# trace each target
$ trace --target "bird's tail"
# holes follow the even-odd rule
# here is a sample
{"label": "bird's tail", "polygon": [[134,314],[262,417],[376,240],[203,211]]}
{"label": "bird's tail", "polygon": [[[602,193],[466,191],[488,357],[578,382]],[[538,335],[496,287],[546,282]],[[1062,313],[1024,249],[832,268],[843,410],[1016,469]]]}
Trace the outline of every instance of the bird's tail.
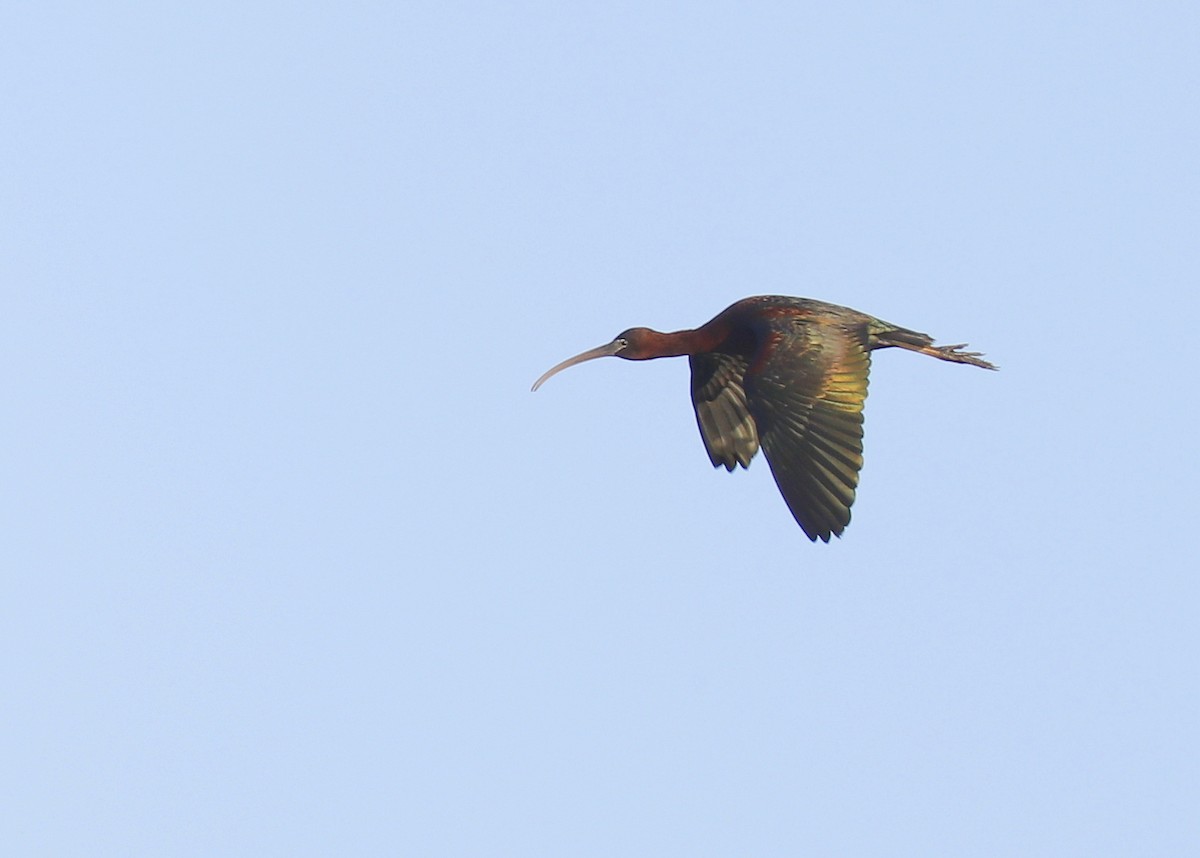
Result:
{"label": "bird's tail", "polygon": [[872,331],[878,347],[898,347],[928,355],[946,361],[967,364],[995,371],[998,367],[983,359],[981,353],[960,351],[966,348],[966,344],[942,346],[935,345],[933,338],[925,334],[903,328],[894,327],[879,331]]}

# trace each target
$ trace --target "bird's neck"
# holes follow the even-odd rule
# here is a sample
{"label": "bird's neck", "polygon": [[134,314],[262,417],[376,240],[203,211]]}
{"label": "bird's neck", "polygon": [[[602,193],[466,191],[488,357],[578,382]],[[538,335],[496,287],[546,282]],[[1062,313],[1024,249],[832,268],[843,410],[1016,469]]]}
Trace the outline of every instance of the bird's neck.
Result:
{"label": "bird's neck", "polygon": [[724,340],[728,332],[708,324],[696,329],[689,329],[667,333],[649,330],[646,336],[643,352],[645,359],[691,355],[713,350]]}

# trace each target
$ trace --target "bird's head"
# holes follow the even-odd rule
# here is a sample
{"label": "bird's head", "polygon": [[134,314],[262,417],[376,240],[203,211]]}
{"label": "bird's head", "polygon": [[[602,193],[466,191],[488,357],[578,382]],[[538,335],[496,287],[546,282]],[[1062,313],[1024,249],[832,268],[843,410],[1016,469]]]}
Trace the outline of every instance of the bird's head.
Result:
{"label": "bird's head", "polygon": [[662,334],[645,327],[637,327],[628,329],[620,334],[609,343],[589,350],[561,362],[546,372],[534,383],[532,390],[536,391],[550,377],[565,369],[587,361],[606,356],[615,356],[630,360],[645,360],[662,356],[661,350],[657,349],[658,341]]}
{"label": "bird's head", "polygon": [[613,355],[629,360],[645,360],[661,356],[659,340],[663,335],[656,331],[645,327],[635,327],[626,330],[617,336],[611,345],[617,345],[618,349]]}

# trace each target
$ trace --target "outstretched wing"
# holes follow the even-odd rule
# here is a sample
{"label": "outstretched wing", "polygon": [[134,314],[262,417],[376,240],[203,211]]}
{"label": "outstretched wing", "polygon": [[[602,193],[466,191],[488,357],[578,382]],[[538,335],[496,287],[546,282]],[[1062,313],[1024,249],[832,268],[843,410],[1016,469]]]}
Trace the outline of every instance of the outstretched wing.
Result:
{"label": "outstretched wing", "polygon": [[867,331],[806,321],[779,320],[761,345],[745,377],[746,404],[755,422],[772,474],[792,514],[810,539],[828,542],[832,535],[840,535],[848,524],[862,462],[863,410],[867,389],[870,360],[867,345]]}
{"label": "outstretched wing", "polygon": [[749,363],[747,357],[716,352],[706,352],[690,356],[691,376],[691,394],[700,432],[711,461],[715,468],[724,465],[730,472],[739,464],[746,468],[759,448],[758,433],[748,408],[743,378]]}

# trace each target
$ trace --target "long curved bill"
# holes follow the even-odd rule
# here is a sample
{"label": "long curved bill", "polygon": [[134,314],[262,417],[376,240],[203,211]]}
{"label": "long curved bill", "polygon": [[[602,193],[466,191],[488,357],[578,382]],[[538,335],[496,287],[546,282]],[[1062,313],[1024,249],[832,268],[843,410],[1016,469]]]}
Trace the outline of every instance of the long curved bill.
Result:
{"label": "long curved bill", "polygon": [[587,361],[602,357],[615,355],[624,345],[615,340],[613,342],[591,349],[561,362],[553,367],[541,376],[533,385],[531,390],[536,391],[547,380],[552,376],[565,369]]}

